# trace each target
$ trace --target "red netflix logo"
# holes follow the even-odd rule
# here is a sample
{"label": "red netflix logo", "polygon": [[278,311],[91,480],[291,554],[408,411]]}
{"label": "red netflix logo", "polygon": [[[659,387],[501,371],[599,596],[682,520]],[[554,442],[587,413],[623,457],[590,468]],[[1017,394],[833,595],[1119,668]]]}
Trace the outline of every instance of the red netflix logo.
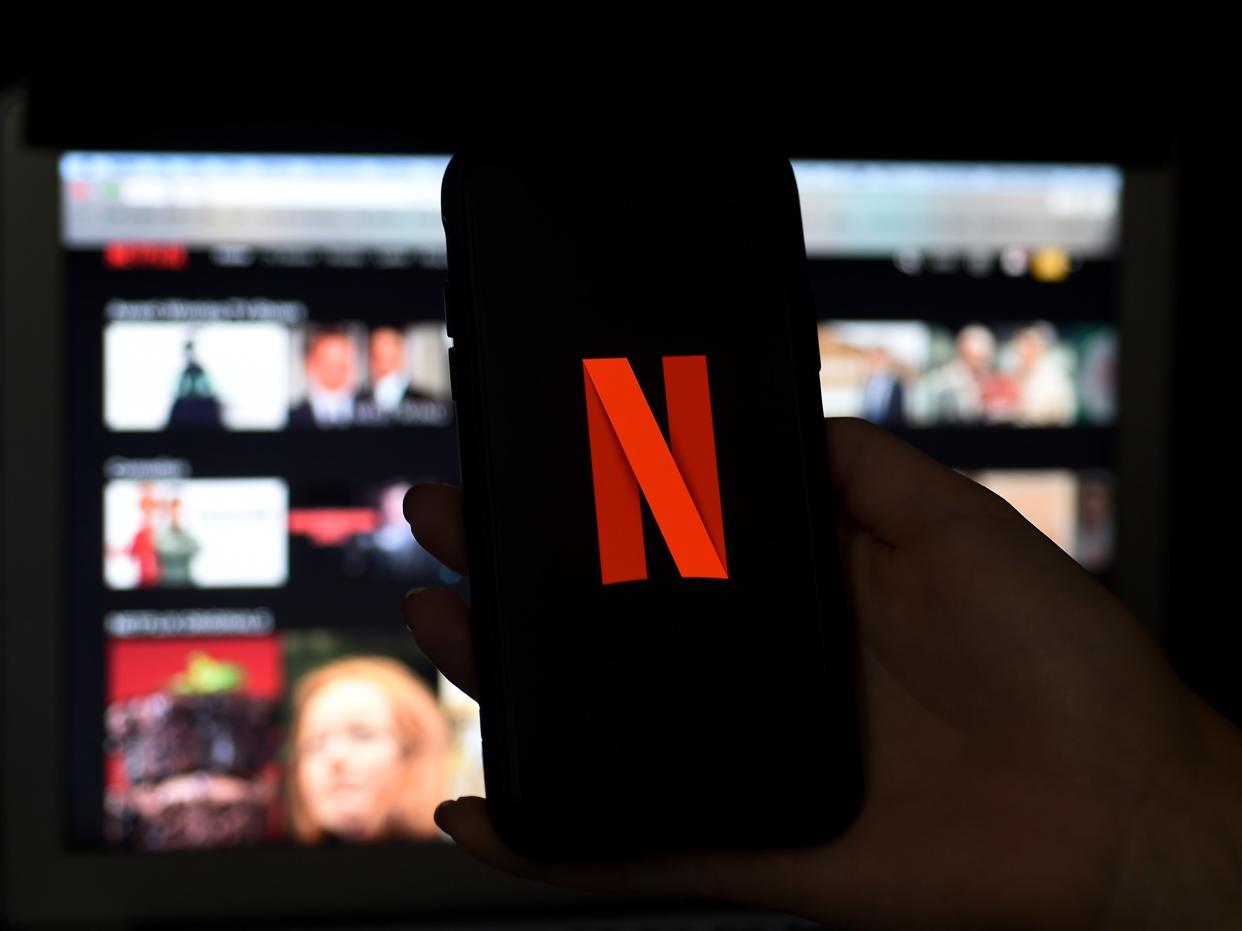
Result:
{"label": "red netflix logo", "polygon": [[126,243],[114,242],[106,245],[103,252],[103,262],[109,269],[125,269],[148,268],[164,270],[182,270],[188,267],[189,259],[187,246],[177,244],[141,243]]}
{"label": "red netflix logo", "polygon": [[663,363],[669,431],[667,444],[626,358],[583,359],[585,387],[602,579],[604,584],[647,579],[640,497],[641,490],[682,577],[728,579],[706,356],[664,356]]}

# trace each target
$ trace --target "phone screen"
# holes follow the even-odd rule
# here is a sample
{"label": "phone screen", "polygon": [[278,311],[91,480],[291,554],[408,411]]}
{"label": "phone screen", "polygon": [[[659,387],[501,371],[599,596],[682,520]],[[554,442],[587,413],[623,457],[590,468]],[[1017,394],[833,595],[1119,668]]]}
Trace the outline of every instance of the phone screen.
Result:
{"label": "phone screen", "polygon": [[680,834],[703,842],[774,834],[788,813],[790,838],[832,820],[856,800],[857,756],[846,616],[842,611],[817,378],[818,355],[792,171],[780,160],[766,163],[597,167],[486,165],[469,179],[468,213],[473,328],[454,345],[455,365],[471,367],[478,403],[476,425],[483,438],[482,489],[490,538],[489,648],[500,651],[504,708],[505,719],[507,780],[523,808],[573,824],[587,817],[599,832],[641,844]]}

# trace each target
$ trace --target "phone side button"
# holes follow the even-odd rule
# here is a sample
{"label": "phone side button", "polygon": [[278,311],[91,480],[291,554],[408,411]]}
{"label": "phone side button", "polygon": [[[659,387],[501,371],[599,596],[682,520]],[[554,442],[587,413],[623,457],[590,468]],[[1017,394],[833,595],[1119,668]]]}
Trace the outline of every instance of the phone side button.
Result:
{"label": "phone side button", "polygon": [[448,281],[444,282],[442,292],[442,298],[444,315],[447,335],[451,338],[453,337],[453,324],[454,316],[452,311],[451,294],[451,290]]}
{"label": "phone side button", "polygon": [[448,350],[450,389],[454,402],[460,402],[461,398],[459,387],[460,379],[459,368],[460,364],[455,351],[456,347],[451,346]]}

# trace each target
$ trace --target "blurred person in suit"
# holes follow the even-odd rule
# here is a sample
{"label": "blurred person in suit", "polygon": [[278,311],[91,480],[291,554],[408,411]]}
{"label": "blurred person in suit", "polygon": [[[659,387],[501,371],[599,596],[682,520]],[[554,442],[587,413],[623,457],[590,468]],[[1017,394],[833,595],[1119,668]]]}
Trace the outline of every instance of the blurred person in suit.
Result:
{"label": "blurred person in suit", "polygon": [[433,400],[431,396],[413,387],[406,366],[406,352],[402,333],[394,327],[378,327],[372,331],[369,343],[369,363],[371,386],[358,395],[358,419],[369,424],[402,423],[414,419],[407,407],[413,402]]}
{"label": "blurred person in suit", "polygon": [[867,353],[869,372],[862,389],[862,418],[877,424],[887,426],[897,426],[905,424],[905,393],[900,372],[894,359],[887,349],[881,346],[870,347]]}
{"label": "blurred person in suit", "polygon": [[353,426],[357,416],[355,349],[352,336],[341,328],[323,328],[312,334],[305,361],[306,398],[290,410],[289,426],[295,428],[339,428]]}

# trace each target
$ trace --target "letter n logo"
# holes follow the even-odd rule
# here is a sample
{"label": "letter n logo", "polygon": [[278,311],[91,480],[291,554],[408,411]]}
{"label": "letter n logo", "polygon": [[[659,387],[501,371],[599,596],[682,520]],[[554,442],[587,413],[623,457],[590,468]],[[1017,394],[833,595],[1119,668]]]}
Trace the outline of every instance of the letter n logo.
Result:
{"label": "letter n logo", "polygon": [[583,359],[585,387],[602,578],[604,584],[647,579],[640,496],[645,497],[682,577],[728,578],[708,381],[706,356],[664,356],[663,363],[670,440],[667,444],[627,358]]}

